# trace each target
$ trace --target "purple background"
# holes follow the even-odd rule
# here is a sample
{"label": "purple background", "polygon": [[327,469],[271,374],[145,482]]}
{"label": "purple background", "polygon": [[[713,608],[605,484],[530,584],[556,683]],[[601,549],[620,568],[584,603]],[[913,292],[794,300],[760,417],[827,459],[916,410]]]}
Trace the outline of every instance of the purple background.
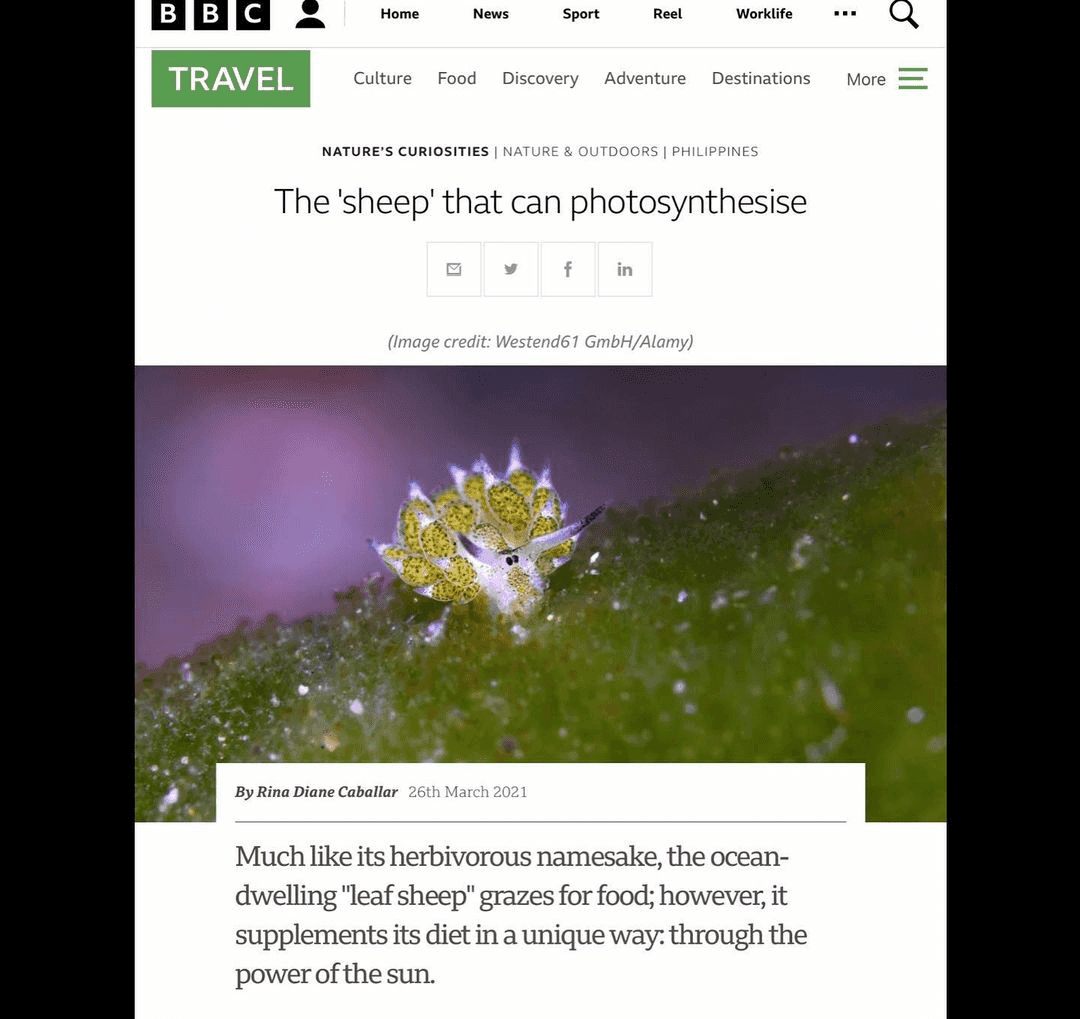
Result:
{"label": "purple background", "polygon": [[272,612],[287,620],[333,609],[333,594],[384,568],[366,539],[389,540],[410,478],[430,492],[448,485],[447,462],[466,467],[482,452],[501,473],[512,439],[519,438],[525,463],[537,471],[549,459],[555,487],[578,515],[604,501],[635,502],[704,483],[711,468],[734,468],[754,463],[786,444],[806,446],[892,415],[907,415],[946,401],[946,369],[894,367],[667,368],[146,368],[135,370],[135,658],[152,667],[235,628],[244,617],[257,621]]}

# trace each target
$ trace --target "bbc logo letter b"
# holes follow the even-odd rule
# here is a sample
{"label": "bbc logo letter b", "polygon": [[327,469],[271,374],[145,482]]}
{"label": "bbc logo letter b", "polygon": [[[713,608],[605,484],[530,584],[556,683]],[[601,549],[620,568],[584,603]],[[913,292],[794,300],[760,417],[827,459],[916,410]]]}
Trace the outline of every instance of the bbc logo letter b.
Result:
{"label": "bbc logo letter b", "polygon": [[152,30],[185,30],[185,14],[186,0],[152,0],[152,17],[151,26]]}
{"label": "bbc logo letter b", "polygon": [[197,30],[228,30],[228,0],[194,0],[193,21],[193,27]]}

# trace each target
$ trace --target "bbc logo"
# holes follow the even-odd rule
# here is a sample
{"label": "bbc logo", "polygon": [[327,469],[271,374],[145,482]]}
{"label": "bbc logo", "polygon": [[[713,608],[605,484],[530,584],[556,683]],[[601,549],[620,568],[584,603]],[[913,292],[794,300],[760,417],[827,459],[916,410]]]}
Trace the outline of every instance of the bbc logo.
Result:
{"label": "bbc logo", "polygon": [[[229,26],[229,0],[192,0],[192,27],[196,30],[227,30]],[[271,30],[270,0],[234,0],[235,26],[237,30]],[[151,26],[153,30],[184,30],[186,26],[187,0],[151,0],[152,13]]]}

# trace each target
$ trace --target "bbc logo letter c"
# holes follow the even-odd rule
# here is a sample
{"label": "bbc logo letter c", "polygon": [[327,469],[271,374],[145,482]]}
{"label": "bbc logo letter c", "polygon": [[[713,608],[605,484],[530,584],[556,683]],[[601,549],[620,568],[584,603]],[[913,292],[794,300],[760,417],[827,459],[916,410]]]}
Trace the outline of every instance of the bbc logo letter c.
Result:
{"label": "bbc logo letter c", "polygon": [[241,30],[270,30],[270,5],[269,0],[236,0],[236,29]]}

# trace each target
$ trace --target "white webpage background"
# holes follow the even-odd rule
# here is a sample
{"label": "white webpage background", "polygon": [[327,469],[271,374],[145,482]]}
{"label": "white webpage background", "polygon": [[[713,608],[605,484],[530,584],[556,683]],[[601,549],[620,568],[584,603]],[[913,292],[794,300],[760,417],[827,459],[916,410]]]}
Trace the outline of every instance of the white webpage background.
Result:
{"label": "white webpage background", "polygon": [[[564,24],[555,4],[507,4],[513,18],[504,25],[474,21],[469,3],[419,4],[420,22],[380,22],[377,4],[323,3],[328,29],[315,33],[292,28],[290,4],[274,4],[274,29],[266,32],[150,32],[148,6],[136,5],[136,362],[140,364],[305,363],[397,364],[412,357],[387,349],[389,335],[426,336],[600,334],[629,331],[695,337],[679,364],[943,364],[945,360],[945,66],[943,5],[917,2],[919,30],[893,20],[880,0],[846,20],[833,17],[833,4],[794,4],[791,22],[737,22],[734,5],[684,4],[681,23],[655,22],[649,4],[602,4],[597,24]],[[427,297],[428,242],[653,242],[652,297]],[[687,217],[673,224],[661,216],[445,215],[437,205],[422,218],[341,214],[337,190],[391,195],[450,191],[568,196],[594,188],[608,194],[769,193],[805,194],[806,215]],[[150,53],[155,49],[310,49],[312,107],[256,109],[151,108]],[[366,145],[545,146],[576,154],[553,159],[326,158],[322,147]],[[578,156],[581,146],[757,146],[757,158],[640,159]],[[434,350],[416,363],[533,363],[536,353],[491,350]],[[808,87],[712,85],[712,74],[745,72],[810,75]],[[331,196],[329,215],[282,215],[277,187]],[[690,84],[680,87],[603,85],[606,72],[685,73]],[[577,88],[502,85],[502,72],[578,74]],[[557,364],[622,363],[626,354],[580,347],[557,353]],[[410,87],[355,86],[358,70],[413,75]],[[898,67],[927,66],[925,92],[898,89]],[[478,74],[476,86],[438,85],[439,71]],[[883,75],[885,87],[850,86],[848,74]]]}
{"label": "white webpage background", "polygon": [[[500,1012],[531,1019],[598,1014],[647,1018],[679,1011],[694,1015],[901,1019],[944,1016],[944,824],[863,824],[864,767],[857,764],[522,764],[218,765],[217,823],[137,825],[137,1016],[165,1019],[205,1015],[286,1019],[299,1013],[467,1017]],[[806,945],[731,947],[659,944],[650,951],[607,944],[570,951],[562,946],[293,947],[285,951],[236,946],[236,929],[267,927],[363,928],[401,923],[424,930],[438,921],[497,929],[650,927],[731,928],[749,923],[807,929]],[[479,912],[474,897],[456,914],[447,907],[352,906],[342,892],[338,909],[237,906],[238,888],[284,888],[291,881],[313,888],[356,887],[481,888],[638,887],[718,888],[789,887],[791,902],[785,909],[722,908],[526,907]],[[681,845],[692,850],[778,850],[789,858],[780,868],[542,868],[390,867],[294,868],[238,866],[237,846],[279,849],[291,846],[402,848],[613,850]],[[315,984],[314,969],[353,959],[365,967],[428,967],[436,982],[414,986]],[[282,787],[398,786],[393,800],[233,798],[240,783],[254,790],[263,782]],[[523,783],[530,792],[525,800],[408,799],[409,785],[484,784]],[[306,967],[313,971],[307,985],[234,987],[236,967]]]}
{"label": "white webpage background", "polygon": [[[279,1],[270,33],[150,32],[148,4],[135,3],[136,255],[136,364],[269,364],[532,363],[535,353],[500,350],[403,355],[386,350],[389,333],[427,335],[599,333],[627,330],[696,335],[689,355],[642,358],[645,363],[760,364],[943,364],[945,360],[945,97],[944,4],[916,3],[918,31],[889,19],[886,2],[858,6],[859,18],[844,24],[829,4],[791,4],[798,16],[790,26],[734,22],[734,6],[684,2],[685,22],[659,25],[645,17],[652,4],[605,5],[602,23],[567,28],[554,17],[558,4],[513,4],[510,24],[473,24],[468,3],[423,4],[423,24],[380,24],[369,16],[379,4],[324,2],[328,29],[319,41],[292,28]],[[623,957],[602,962],[603,980],[578,960],[573,973],[553,972],[553,956],[519,958],[485,983],[474,977],[425,1001],[383,1000],[402,1015],[552,1014],[554,996],[563,1014],[656,1015],[676,1002],[700,1015],[944,1016],[944,825],[852,824],[825,837],[807,828],[784,832],[784,844],[804,853],[818,934],[828,947],[808,953],[781,973],[765,954],[737,973],[715,967],[647,971],[651,984]],[[356,994],[311,998],[307,987],[243,997],[228,992],[231,874],[221,848],[234,836],[220,825],[136,824],[137,1016],[290,1015],[325,1006],[368,1012]],[[592,187],[605,192],[787,192],[807,195],[807,216],[692,219],[672,224],[655,217],[450,217],[434,212],[414,224],[400,217],[281,216],[274,187],[335,195],[338,188],[393,194],[450,189],[569,195]],[[649,298],[428,298],[425,246],[439,242],[653,242],[653,296]],[[311,49],[310,109],[153,109],[149,103],[152,49]],[[363,160],[322,158],[323,145],[517,145],[757,145],[756,159]],[[711,86],[716,71],[811,74],[807,89]],[[502,70],[577,73],[588,79],[573,90],[502,88]],[[681,90],[601,86],[605,71],[686,73],[693,83]],[[353,86],[352,75],[363,69],[415,75],[407,91]],[[625,353],[579,348],[549,359],[562,364],[625,363]],[[927,92],[906,94],[892,87],[898,66],[930,67]],[[484,85],[456,90],[435,83],[437,70],[477,72]],[[850,88],[847,73],[885,74],[886,89]],[[302,841],[305,833],[286,827],[278,837]],[[665,827],[664,840],[690,837]]]}

